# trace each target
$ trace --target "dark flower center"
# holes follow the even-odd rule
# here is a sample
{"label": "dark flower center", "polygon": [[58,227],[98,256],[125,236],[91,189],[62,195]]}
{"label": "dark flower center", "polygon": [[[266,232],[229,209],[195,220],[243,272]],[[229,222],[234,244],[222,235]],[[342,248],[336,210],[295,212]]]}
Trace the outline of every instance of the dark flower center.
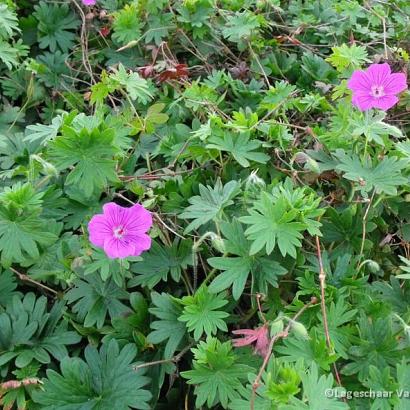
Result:
{"label": "dark flower center", "polygon": [[385,95],[384,88],[383,86],[378,86],[376,85],[371,87],[371,95],[376,98],[379,98],[384,96]]}

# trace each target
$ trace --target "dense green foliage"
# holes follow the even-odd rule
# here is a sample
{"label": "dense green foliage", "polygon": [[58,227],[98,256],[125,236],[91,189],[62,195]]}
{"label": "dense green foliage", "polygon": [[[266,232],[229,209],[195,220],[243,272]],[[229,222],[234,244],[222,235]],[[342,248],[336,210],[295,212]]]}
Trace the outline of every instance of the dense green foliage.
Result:
{"label": "dense green foliage", "polygon": [[[408,1],[302,0],[100,0],[90,7],[78,0],[54,1],[0,0],[0,407],[6,409],[233,409],[282,410],[409,409],[410,381],[410,153],[409,90],[400,94],[400,102],[388,111],[373,110],[362,112],[353,106],[347,82],[354,70],[387,60],[393,71],[406,73],[409,66],[410,5]],[[89,242],[88,222],[109,201],[125,207],[138,202],[153,213],[151,249],[136,258],[112,259]],[[392,391],[390,397],[349,397],[349,392]],[[232,330],[247,330],[243,340],[233,341]]]}

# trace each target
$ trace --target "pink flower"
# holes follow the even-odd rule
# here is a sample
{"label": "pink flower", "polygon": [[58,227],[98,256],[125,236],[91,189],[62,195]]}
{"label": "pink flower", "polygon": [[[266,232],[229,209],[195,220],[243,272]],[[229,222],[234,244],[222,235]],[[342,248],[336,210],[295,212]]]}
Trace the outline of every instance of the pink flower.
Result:
{"label": "pink flower", "polygon": [[371,64],[366,71],[358,70],[354,71],[348,83],[348,88],[353,91],[352,103],[362,111],[368,110],[372,108],[378,108],[385,111],[395,105],[398,101],[397,94],[407,89],[406,76],[402,73],[392,73],[389,64],[385,63],[381,64]]}
{"label": "pink flower", "polygon": [[103,205],[103,214],[98,214],[93,216],[88,225],[90,243],[98,247],[103,248],[107,256],[112,259],[117,258],[125,258],[129,256],[137,256],[151,247],[151,239],[146,233],[152,225],[152,215],[142,206],[137,204],[129,208],[122,207],[112,202]]}
{"label": "pink flower", "polygon": [[267,354],[268,350],[269,341],[268,334],[268,325],[266,324],[256,329],[242,329],[234,330],[232,333],[236,335],[243,335],[243,338],[234,339],[232,342],[235,347],[240,347],[252,344],[256,341],[254,351],[259,354],[263,357]]}
{"label": "pink flower", "polygon": [[86,6],[92,6],[96,4],[96,0],[82,0],[82,3]]}

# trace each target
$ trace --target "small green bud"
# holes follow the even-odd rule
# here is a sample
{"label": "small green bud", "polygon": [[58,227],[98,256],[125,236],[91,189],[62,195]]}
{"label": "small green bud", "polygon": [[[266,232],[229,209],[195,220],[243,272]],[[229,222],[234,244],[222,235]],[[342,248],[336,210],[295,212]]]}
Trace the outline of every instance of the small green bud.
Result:
{"label": "small green bud", "polygon": [[299,322],[293,321],[292,322],[292,328],[298,336],[300,336],[306,339],[309,339],[309,335],[305,326]]}
{"label": "small green bud", "polygon": [[272,337],[283,331],[284,327],[284,323],[282,319],[277,319],[271,324],[270,333],[271,337]]}
{"label": "small green bud", "polygon": [[367,262],[367,266],[370,272],[372,273],[376,273],[380,271],[380,265],[376,262],[372,260],[370,260]]}
{"label": "small green bud", "polygon": [[212,233],[211,237],[211,241],[213,248],[222,253],[225,253],[225,244],[223,239],[218,235],[214,233]]}

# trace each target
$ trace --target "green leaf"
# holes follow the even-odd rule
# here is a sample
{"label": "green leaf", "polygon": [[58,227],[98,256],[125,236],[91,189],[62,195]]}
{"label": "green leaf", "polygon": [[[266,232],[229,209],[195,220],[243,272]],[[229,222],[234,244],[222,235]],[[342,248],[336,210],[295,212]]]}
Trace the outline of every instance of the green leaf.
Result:
{"label": "green leaf", "polygon": [[116,161],[112,158],[120,151],[114,144],[115,131],[113,129],[95,128],[91,130],[84,128],[78,133],[73,127],[66,125],[62,127],[62,134],[49,144],[50,150],[50,157],[55,163],[56,167],[62,170],[67,168],[71,169],[64,184],[76,186],[89,198],[95,190],[105,188],[109,182],[115,182],[118,180],[115,169]]}
{"label": "green leaf", "polygon": [[261,107],[267,110],[273,110],[277,108],[281,104],[283,104],[290,100],[296,89],[296,86],[290,84],[285,81],[276,81],[274,87],[270,87],[263,99],[261,103]]}
{"label": "green leaf", "polygon": [[148,334],[147,339],[148,343],[158,344],[166,341],[164,352],[164,358],[167,359],[172,357],[180,345],[181,341],[185,338],[186,332],[186,326],[178,320],[182,313],[182,307],[169,295],[165,293],[160,294],[156,292],[151,292],[151,299],[154,306],[148,310],[160,320],[154,320],[150,325],[152,332]]}
{"label": "green leaf", "polygon": [[281,354],[280,359],[281,361],[290,362],[296,362],[302,358],[308,365],[317,364],[324,370],[329,371],[331,367],[329,366],[337,360],[337,355],[330,353],[326,345],[325,339],[321,336],[312,335],[311,339],[302,338],[294,336],[289,337],[284,340],[283,346],[278,346],[274,349]]}
{"label": "green leaf", "polygon": [[79,25],[79,22],[74,13],[69,9],[68,4],[63,3],[57,4],[41,1],[39,4],[34,6],[34,16],[38,21],[38,27],[37,25],[39,45],[41,49],[49,48],[52,53],[59,49],[64,53],[70,50],[74,45],[74,40],[76,36],[75,31]]}
{"label": "green leaf", "polygon": [[181,376],[188,379],[188,384],[195,384],[196,406],[198,409],[206,403],[207,407],[212,408],[219,402],[223,408],[227,408],[229,402],[240,397],[238,391],[242,386],[241,380],[246,381],[248,372],[254,370],[250,367],[242,364],[236,363],[237,359],[232,351],[232,346],[230,341],[222,343],[217,339],[209,336],[206,341],[199,342],[198,347],[191,349],[195,357],[192,370],[182,372]]}
{"label": "green leaf", "polygon": [[185,230],[185,234],[213,220],[219,220],[224,209],[233,203],[232,199],[239,194],[239,183],[236,181],[231,181],[223,186],[219,178],[213,188],[209,186],[206,187],[201,184],[199,186],[199,196],[195,196],[189,199],[190,205],[178,216],[182,219],[193,219],[193,221],[189,224]]}
{"label": "green leaf", "polygon": [[64,302],[60,301],[56,302],[48,313],[47,310],[47,299],[43,296],[36,299],[34,293],[26,293],[23,299],[16,295],[11,299],[7,305],[4,313],[0,314],[0,323],[2,331],[0,334],[0,352],[7,352],[5,353],[0,353],[0,366],[8,362],[16,356],[16,367],[24,367],[30,364],[34,359],[41,363],[47,364],[51,362],[50,353],[56,360],[61,360],[68,355],[67,346],[78,343],[82,338],[75,332],[67,330],[67,322],[63,319],[64,307]]}
{"label": "green leaf", "polygon": [[207,260],[210,265],[215,268],[223,271],[210,283],[209,290],[212,293],[216,293],[226,289],[232,285],[232,295],[235,300],[239,299],[244,290],[249,274],[252,274],[253,281],[256,285],[252,293],[256,292],[267,293],[267,284],[277,287],[277,283],[278,277],[284,275],[287,271],[277,262],[264,257],[250,255],[250,244],[246,239],[241,225],[235,218],[232,223],[221,223],[221,230],[227,241],[225,241],[225,251],[238,256],[234,257],[212,257]]}
{"label": "green leaf", "polygon": [[19,65],[19,50],[13,45],[5,41],[0,39],[0,60],[6,65],[9,70],[11,70]]}
{"label": "green leaf", "polygon": [[348,404],[335,397],[329,397],[329,391],[335,394],[339,391],[338,395],[341,396],[342,392],[340,389],[333,387],[334,383],[334,379],[332,374],[319,376],[318,368],[316,363],[311,363],[310,370],[306,373],[301,373],[301,377],[303,386],[303,396],[302,400],[292,397],[289,405],[281,406],[281,410],[344,410],[350,409],[349,408]]}
{"label": "green leaf", "polygon": [[110,75],[110,78],[115,81],[119,84],[124,87],[132,100],[137,100],[144,104],[150,101],[153,97],[149,89],[148,81],[141,77],[138,73],[134,72],[127,72],[122,64],[120,64],[117,71],[113,74]]}
{"label": "green leaf", "polygon": [[59,115],[53,119],[50,125],[38,124],[28,125],[25,132],[25,136],[24,140],[30,142],[37,142],[37,141],[41,143],[41,145],[47,145],[48,141],[52,140],[56,138],[61,126],[63,122],[63,116]]}
{"label": "green leaf", "polygon": [[209,143],[206,148],[217,149],[220,151],[225,151],[231,153],[232,155],[239,164],[244,167],[249,167],[249,160],[261,163],[266,163],[270,157],[262,152],[253,152],[261,146],[261,142],[257,140],[249,140],[249,134],[243,133],[236,135],[229,133],[224,133],[223,137],[214,136],[208,139]]}
{"label": "green leaf", "polygon": [[260,23],[258,17],[254,14],[248,11],[238,12],[234,15],[228,17],[225,25],[222,31],[223,36],[227,39],[233,42],[238,42],[243,39],[251,36],[252,32],[253,32],[260,27]]}
{"label": "green leaf", "polygon": [[187,266],[192,264],[192,242],[189,240],[181,241],[176,239],[170,247],[166,246],[162,246],[157,242],[153,240],[150,250],[142,255],[143,261],[132,264],[132,271],[139,275],[129,281],[128,286],[133,287],[138,285],[147,286],[151,289],[161,281],[167,281],[168,274],[171,274],[172,279],[179,283],[182,271],[187,268]]}
{"label": "green leaf", "polygon": [[386,137],[390,135],[399,138],[403,138],[403,135],[400,129],[392,125],[383,122],[384,117],[385,119],[386,113],[384,112],[377,112],[372,114],[363,116],[359,119],[353,122],[353,129],[352,134],[355,136],[359,136],[364,135],[369,141],[373,141],[381,145],[385,145],[382,137]]}
{"label": "green leaf", "polygon": [[40,256],[40,246],[48,246],[57,240],[57,236],[49,230],[46,220],[40,217],[41,209],[41,195],[36,194],[33,188],[28,184],[22,185],[18,183],[11,188],[7,188],[0,196],[1,201],[0,206],[0,243],[1,261],[6,267],[13,262],[22,262],[29,258],[37,259]]}
{"label": "green leaf", "polygon": [[239,218],[240,221],[251,226],[245,231],[246,236],[252,241],[250,252],[251,256],[255,254],[265,247],[267,255],[271,254],[273,250],[277,245],[281,253],[284,257],[288,254],[296,259],[296,248],[301,246],[302,233],[305,229],[306,225],[300,222],[296,222],[297,214],[294,210],[289,209],[286,199],[282,197],[275,201],[272,195],[263,192],[259,200],[255,201],[252,208],[248,211],[250,215]]}
{"label": "green leaf", "polygon": [[400,265],[400,269],[405,272],[407,272],[406,274],[402,274],[396,275],[396,278],[403,279],[410,279],[410,260],[400,255],[399,256],[400,260],[405,264],[401,266]]}
{"label": "green leaf", "polygon": [[15,280],[15,275],[9,270],[4,270],[3,272],[0,268],[0,306],[4,306],[11,301],[14,296],[18,294],[15,290],[17,288],[17,284]]}
{"label": "green leaf", "polygon": [[343,177],[349,180],[358,182],[361,190],[368,192],[374,189],[377,194],[384,193],[390,195],[397,195],[397,186],[408,183],[408,179],[402,176],[401,172],[407,165],[406,161],[399,160],[395,157],[385,157],[374,167],[369,159],[365,160],[364,165],[357,155],[349,156],[342,151],[338,149],[337,154],[341,162],[336,169],[345,173]]}
{"label": "green leaf", "polygon": [[402,358],[401,362],[397,364],[396,369],[397,367],[397,382],[398,384],[397,391],[403,393],[401,397],[399,397],[399,403],[393,408],[396,410],[406,410],[408,405],[408,397],[405,393],[410,391],[410,366],[407,362],[405,358]]}
{"label": "green leaf", "polygon": [[186,296],[182,298],[180,302],[184,307],[182,315],[180,316],[178,320],[186,323],[188,331],[194,331],[194,336],[195,340],[199,340],[204,333],[208,336],[215,334],[218,329],[227,332],[227,326],[223,319],[227,318],[229,314],[219,309],[226,305],[228,303],[223,294],[216,295],[209,293],[208,289],[203,285],[200,289],[198,289],[194,296]]}
{"label": "green leaf", "polygon": [[107,344],[102,345],[99,351],[93,346],[87,346],[85,350],[85,359],[65,357],[60,364],[61,374],[51,369],[47,370],[47,379],[45,379],[43,389],[34,392],[34,401],[40,405],[43,410],[63,409],[67,410],[84,409],[94,409],[107,410],[115,408],[116,410],[139,409],[146,410],[150,409],[148,402],[152,395],[143,388],[150,380],[139,371],[135,371],[131,365],[137,353],[135,345],[127,344],[120,350],[116,340],[112,340]]}
{"label": "green leaf", "polygon": [[0,4],[0,38],[7,39],[11,37],[16,33],[21,31],[18,25],[18,20],[17,16],[15,12],[9,9],[9,7],[5,4]]}
{"label": "green leaf", "polygon": [[158,15],[150,15],[147,22],[149,29],[145,33],[145,43],[149,43],[154,42],[158,46],[160,45],[164,38],[166,38],[169,34],[169,30],[174,27],[173,21],[173,17],[172,13],[161,13]]}
{"label": "green leaf", "polygon": [[384,318],[380,317],[374,320],[362,311],[358,320],[359,337],[357,340],[357,344],[349,349],[349,354],[350,360],[342,369],[342,373],[348,375],[358,374],[359,380],[363,380],[369,376],[370,365],[381,369],[396,364],[401,357],[409,354],[409,348],[404,345],[397,345],[395,341],[395,331],[393,331],[391,317]]}
{"label": "green leaf", "polygon": [[[329,309],[328,307],[327,316],[328,328],[331,342],[334,346],[336,353],[346,359],[348,359],[347,351],[351,345],[351,342],[354,331],[348,324],[358,313],[357,309],[352,309],[350,310],[344,298],[340,297],[337,302],[338,303],[331,302]],[[324,329],[324,325],[322,322],[317,328],[317,332],[325,337]],[[322,314],[317,315],[323,323],[323,318]]]}
{"label": "green leaf", "polygon": [[141,36],[141,27],[142,27],[138,13],[137,4],[126,4],[123,9],[119,10],[118,12],[114,13],[113,30],[114,30],[113,37],[114,40],[121,44],[126,44],[131,41],[138,40]]}
{"label": "green leaf", "polygon": [[130,312],[129,308],[120,301],[129,299],[129,293],[117,286],[111,278],[104,282],[98,274],[93,273],[85,276],[83,279],[76,279],[73,283],[73,288],[68,291],[65,295],[65,299],[70,303],[74,303],[72,309],[74,313],[77,313],[79,319],[84,322],[84,326],[89,327],[95,325],[99,328],[103,327],[107,314],[111,319]]}
{"label": "green leaf", "polygon": [[358,46],[355,44],[350,45],[350,48],[347,44],[343,44],[340,46],[332,47],[332,55],[325,60],[329,62],[340,72],[341,72],[348,68],[354,68],[352,69],[360,68],[362,64],[369,61],[367,57],[368,55],[365,46]]}

